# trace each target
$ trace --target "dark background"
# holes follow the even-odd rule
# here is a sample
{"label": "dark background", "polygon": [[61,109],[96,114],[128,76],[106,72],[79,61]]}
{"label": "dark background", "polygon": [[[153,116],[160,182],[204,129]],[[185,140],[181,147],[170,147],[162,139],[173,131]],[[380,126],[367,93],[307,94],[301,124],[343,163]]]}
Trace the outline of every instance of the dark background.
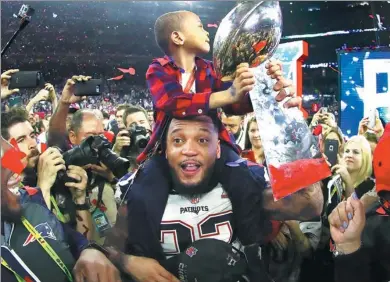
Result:
{"label": "dark background", "polygon": [[[2,69],[17,68],[25,70],[40,70],[44,72],[47,80],[56,83],[62,83],[67,78],[75,74],[85,74],[110,78],[121,74],[116,67],[134,67],[137,72],[135,76],[126,76],[124,80],[112,82],[118,87],[129,83],[145,86],[145,72],[152,58],[163,55],[154,42],[153,26],[157,17],[166,12],[183,9],[193,11],[199,15],[213,40],[217,29],[206,24],[218,24],[221,20],[235,5],[236,1],[170,1],[84,2],[80,1],[68,2],[35,2],[27,1],[36,11],[30,24],[18,37],[2,60]],[[376,20],[369,16],[379,14],[382,18],[382,22],[387,31],[358,33],[347,35],[339,35],[299,39],[309,42],[309,57],[304,63],[315,64],[326,62],[337,62],[336,50],[345,44],[349,47],[360,47],[380,45],[389,47],[390,5],[387,1],[375,2],[366,2],[368,5],[358,5],[364,2],[344,2],[340,1],[324,2],[285,2],[280,2],[284,19],[284,27],[283,36],[299,34],[319,33],[338,30],[363,29],[376,27]],[[330,68],[309,69],[304,68],[304,93],[323,93],[338,94],[338,73]],[[15,16],[24,2],[1,2],[1,33],[2,48],[18,27],[19,21]],[[211,59],[211,53],[206,58]],[[282,40],[283,44],[289,40]]]}

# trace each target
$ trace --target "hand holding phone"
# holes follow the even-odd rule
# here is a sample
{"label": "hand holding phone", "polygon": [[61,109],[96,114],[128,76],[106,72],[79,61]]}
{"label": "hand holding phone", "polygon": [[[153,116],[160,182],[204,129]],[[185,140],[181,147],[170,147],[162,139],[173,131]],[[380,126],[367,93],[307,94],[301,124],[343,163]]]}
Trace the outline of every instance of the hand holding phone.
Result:
{"label": "hand holding phone", "polygon": [[17,88],[13,89],[9,87],[11,76],[11,75],[16,73],[20,71],[17,69],[10,69],[12,70],[5,71],[5,72],[1,74],[1,98],[4,99],[13,94],[19,92],[19,89]]}
{"label": "hand holding phone", "polygon": [[99,96],[102,94],[103,88],[103,81],[100,79],[89,79],[91,80],[81,81],[76,81],[74,93],[75,96]]}
{"label": "hand holding phone", "polygon": [[328,161],[331,165],[332,168],[336,163],[337,165],[338,158],[339,146],[339,142],[336,140],[329,139],[324,141],[324,153],[327,158]]}
{"label": "hand holding phone", "polygon": [[42,73],[38,71],[19,71],[12,74],[10,80],[9,87],[10,89],[19,88],[32,88],[43,87],[44,85],[44,79]]}

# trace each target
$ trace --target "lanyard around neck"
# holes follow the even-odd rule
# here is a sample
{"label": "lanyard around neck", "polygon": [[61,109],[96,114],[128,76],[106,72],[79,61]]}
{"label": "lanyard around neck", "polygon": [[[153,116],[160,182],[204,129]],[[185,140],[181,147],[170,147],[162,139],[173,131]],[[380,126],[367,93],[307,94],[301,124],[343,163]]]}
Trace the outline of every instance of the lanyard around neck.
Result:
{"label": "lanyard around neck", "polygon": [[[196,72],[196,68],[195,66],[189,78],[183,91],[185,92],[183,93],[190,93],[192,87],[195,81]],[[183,75],[180,72],[181,76]]]}
{"label": "lanyard around neck", "polygon": [[56,201],[52,195],[50,196],[50,200],[56,212],[56,216],[62,223],[66,223],[65,217],[64,216],[61,211],[60,211],[56,202]]}
{"label": "lanyard around neck", "polygon": [[26,228],[47,253],[56,263],[64,273],[67,277],[69,281],[73,282],[73,278],[71,273],[61,259],[53,249],[41,235],[28,221],[23,215],[21,219],[23,224]]}
{"label": "lanyard around neck", "polygon": [[1,265],[2,265],[6,268],[13,273],[18,282],[23,282],[26,280],[24,279],[11,268],[5,260],[1,257]]}

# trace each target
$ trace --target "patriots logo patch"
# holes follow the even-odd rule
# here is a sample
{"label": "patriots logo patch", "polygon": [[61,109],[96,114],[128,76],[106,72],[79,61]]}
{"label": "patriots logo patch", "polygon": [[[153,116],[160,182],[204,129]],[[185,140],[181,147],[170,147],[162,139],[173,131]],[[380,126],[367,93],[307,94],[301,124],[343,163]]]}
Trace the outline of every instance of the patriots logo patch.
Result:
{"label": "patriots logo patch", "polygon": [[195,247],[189,247],[188,249],[187,247],[186,254],[190,257],[192,257],[196,255],[198,251]]}
{"label": "patriots logo patch", "polygon": [[[38,225],[33,228],[35,228],[37,232],[39,232],[43,239],[44,238],[48,238],[53,240],[57,240],[56,236],[55,236],[53,231],[49,224],[46,222],[44,223],[38,224]],[[35,237],[30,233],[23,244],[23,248],[24,247],[35,241],[36,241]]]}

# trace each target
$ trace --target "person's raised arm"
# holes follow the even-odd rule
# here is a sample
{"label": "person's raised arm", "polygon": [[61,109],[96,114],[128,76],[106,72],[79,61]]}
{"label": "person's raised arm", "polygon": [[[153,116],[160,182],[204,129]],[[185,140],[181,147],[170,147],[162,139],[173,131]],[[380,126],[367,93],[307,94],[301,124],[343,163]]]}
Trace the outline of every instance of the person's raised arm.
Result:
{"label": "person's raised arm", "polygon": [[63,141],[64,137],[66,134],[66,120],[68,113],[69,107],[72,103],[76,103],[82,100],[82,97],[76,96],[74,94],[74,86],[77,81],[87,81],[92,77],[82,76],[74,76],[70,79],[68,79],[63,90],[59,101],[50,121],[48,133],[48,145],[58,145],[58,142]]}
{"label": "person's raised arm", "polygon": [[263,195],[264,195],[263,206],[265,210],[269,215],[271,219],[283,221],[288,220],[295,220],[306,221],[320,216],[322,212],[324,199],[321,188],[321,181],[314,184],[282,199],[274,202],[272,191],[271,189],[264,190]]}

